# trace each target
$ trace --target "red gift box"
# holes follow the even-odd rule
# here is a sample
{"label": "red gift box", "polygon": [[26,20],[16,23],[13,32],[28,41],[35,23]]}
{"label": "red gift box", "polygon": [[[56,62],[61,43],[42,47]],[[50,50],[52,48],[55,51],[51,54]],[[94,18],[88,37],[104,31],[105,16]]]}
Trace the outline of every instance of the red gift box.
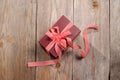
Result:
{"label": "red gift box", "polygon": [[[72,25],[74,24],[69,21],[71,20],[69,20],[64,16],[62,16],[52,27],[52,28],[56,26],[58,26],[60,33],[67,27],[70,25],[68,24],[71,24],[71,28],[69,30],[71,33],[72,34],[67,36],[72,39],[72,40],[76,38],[75,37],[80,33],[80,30],[74,25]],[[49,36],[45,35],[39,42],[42,47],[45,48],[48,46],[48,43],[49,45],[52,40]],[[50,53],[52,56],[57,57],[58,57],[56,51],[55,52],[55,47],[53,46],[48,53]],[[65,51],[63,48],[60,48],[62,52]]]}

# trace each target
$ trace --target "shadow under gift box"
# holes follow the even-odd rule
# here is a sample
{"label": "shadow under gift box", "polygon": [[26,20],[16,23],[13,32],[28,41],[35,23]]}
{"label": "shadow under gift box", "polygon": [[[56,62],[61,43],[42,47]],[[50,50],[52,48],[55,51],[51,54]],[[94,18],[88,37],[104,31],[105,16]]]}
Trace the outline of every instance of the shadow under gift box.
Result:
{"label": "shadow under gift box", "polygon": [[[52,27],[58,26],[59,28],[60,33],[70,22],[71,24],[70,20],[69,20],[64,16],[62,16]],[[72,34],[67,37],[71,38],[73,41],[76,37],[80,32],[81,32],[73,23],[73,25],[70,29],[70,31]],[[53,40],[50,38],[45,34],[41,40],[39,42],[41,46],[45,49],[45,47]],[[55,52],[55,47],[52,47],[49,52],[49,54],[53,55],[52,56],[56,58],[57,56],[58,58],[56,51]],[[62,52],[66,50],[62,49],[64,48],[60,48]]]}

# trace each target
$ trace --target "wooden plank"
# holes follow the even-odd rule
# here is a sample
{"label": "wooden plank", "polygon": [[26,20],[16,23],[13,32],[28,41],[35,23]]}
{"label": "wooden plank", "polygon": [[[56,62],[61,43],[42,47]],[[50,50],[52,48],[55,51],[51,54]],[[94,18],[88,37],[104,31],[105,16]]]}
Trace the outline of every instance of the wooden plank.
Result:
{"label": "wooden plank", "polygon": [[120,7],[119,3],[120,5],[120,0],[116,0],[114,1],[110,0],[110,44],[111,58],[111,65],[110,69],[111,67],[110,76],[110,80],[120,80],[120,16],[119,18],[120,14]]}
{"label": "wooden plank", "polygon": [[[38,0],[37,17],[37,42],[38,42],[54,23],[63,15],[67,16],[69,19],[73,20],[73,0],[63,0],[65,1],[61,0]],[[62,57],[62,58],[60,62],[61,66],[60,67],[52,66],[37,67],[36,74],[36,80],[71,80],[72,78],[72,54],[68,54],[72,52],[71,51],[70,48]],[[46,60],[50,59],[50,58],[43,49],[43,48],[40,47],[38,43],[37,44],[37,61]]]}
{"label": "wooden plank", "polygon": [[[90,42],[90,46],[91,48],[90,53],[85,59],[79,60],[75,58],[74,57],[73,64],[73,80],[108,80],[109,76],[109,59],[110,61],[109,54],[110,56],[109,51],[109,0],[74,0],[74,22],[79,28],[83,30],[88,24],[95,23],[99,26],[99,31],[91,31],[91,32],[87,34],[89,34]],[[77,38],[76,41],[77,44],[81,44],[83,47],[83,36],[81,36]],[[74,52],[77,53],[79,52]]]}
{"label": "wooden plank", "polygon": [[0,80],[34,80],[35,78],[35,68],[28,68],[27,66],[27,62],[31,60],[31,61],[35,60],[35,24],[35,16],[36,4],[35,0],[29,1],[31,0],[0,0]]}

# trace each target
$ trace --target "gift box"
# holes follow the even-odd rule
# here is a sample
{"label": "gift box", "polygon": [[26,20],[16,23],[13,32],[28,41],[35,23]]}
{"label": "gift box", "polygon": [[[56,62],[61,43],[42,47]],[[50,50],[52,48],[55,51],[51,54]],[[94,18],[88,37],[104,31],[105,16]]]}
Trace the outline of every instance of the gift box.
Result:
{"label": "gift box", "polygon": [[81,48],[80,45],[74,45],[73,47],[73,41],[77,35],[81,32],[73,23],[64,16],[63,16],[49,29],[41,39],[39,42],[41,46],[45,49],[48,54],[52,55],[55,59],[53,60],[44,61],[36,62],[29,62],[28,65],[29,67],[40,66],[53,65],[59,62],[62,55],[62,51],[63,53],[67,48],[69,46],[73,49],[79,50],[77,49],[81,50],[81,53],[79,54],[78,55],[79,58],[83,58],[87,56],[90,50],[89,40],[87,31],[90,29],[92,29],[97,30],[98,28],[98,26],[94,24],[91,24],[86,27],[83,31],[83,38],[85,46],[85,48]]}
{"label": "gift box", "polygon": [[[48,30],[48,31],[48,35],[45,34],[41,39],[39,42],[42,47],[46,50],[48,54],[50,54],[55,57],[58,57],[57,53],[55,49],[55,43],[49,50],[48,52],[46,49],[47,46],[48,48],[48,45],[52,44],[53,39],[49,37],[51,36],[49,34],[50,34],[50,30],[55,30],[56,29],[57,30],[58,28],[59,34],[64,33],[62,34],[67,34],[67,31],[69,34],[69,32],[72,34],[67,35],[64,37],[63,38],[67,37],[71,39],[72,40],[76,39],[75,38],[80,32],[79,28],[78,28],[68,19],[64,16],[63,16],[51,27],[52,28]],[[63,52],[68,48],[60,47],[59,45],[60,50]],[[68,46],[67,42],[66,41],[66,46]],[[66,40],[65,38],[63,41]],[[59,37],[59,36],[60,35],[56,36]]]}

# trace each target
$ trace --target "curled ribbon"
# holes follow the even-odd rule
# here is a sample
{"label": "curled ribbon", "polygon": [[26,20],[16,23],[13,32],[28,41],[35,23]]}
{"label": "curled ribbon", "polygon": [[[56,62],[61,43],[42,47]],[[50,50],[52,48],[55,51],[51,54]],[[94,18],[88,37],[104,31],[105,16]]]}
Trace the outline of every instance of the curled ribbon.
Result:
{"label": "curled ribbon", "polygon": [[78,56],[83,58],[87,56],[90,50],[89,41],[88,37],[87,32],[88,29],[92,29],[97,30],[98,28],[99,27],[94,24],[90,24],[86,29],[84,29],[83,33],[85,46],[85,50],[80,47],[79,45],[73,46],[73,44],[72,39],[68,37],[68,36],[72,34],[70,31],[70,28],[74,25],[71,23],[69,23],[64,29],[61,33],[59,30],[59,27],[57,26],[51,28],[46,34],[48,37],[52,39],[52,41],[48,44],[46,48],[45,48],[48,53],[49,53],[50,49],[53,47],[55,47],[55,50],[58,56],[58,58],[54,60],[45,61],[39,62],[29,62],[28,65],[30,67],[39,66],[52,65],[57,63],[57,61],[58,63],[62,55],[62,53],[61,48],[65,50],[67,47],[68,44],[71,48],[76,50],[81,49],[82,53]]}

